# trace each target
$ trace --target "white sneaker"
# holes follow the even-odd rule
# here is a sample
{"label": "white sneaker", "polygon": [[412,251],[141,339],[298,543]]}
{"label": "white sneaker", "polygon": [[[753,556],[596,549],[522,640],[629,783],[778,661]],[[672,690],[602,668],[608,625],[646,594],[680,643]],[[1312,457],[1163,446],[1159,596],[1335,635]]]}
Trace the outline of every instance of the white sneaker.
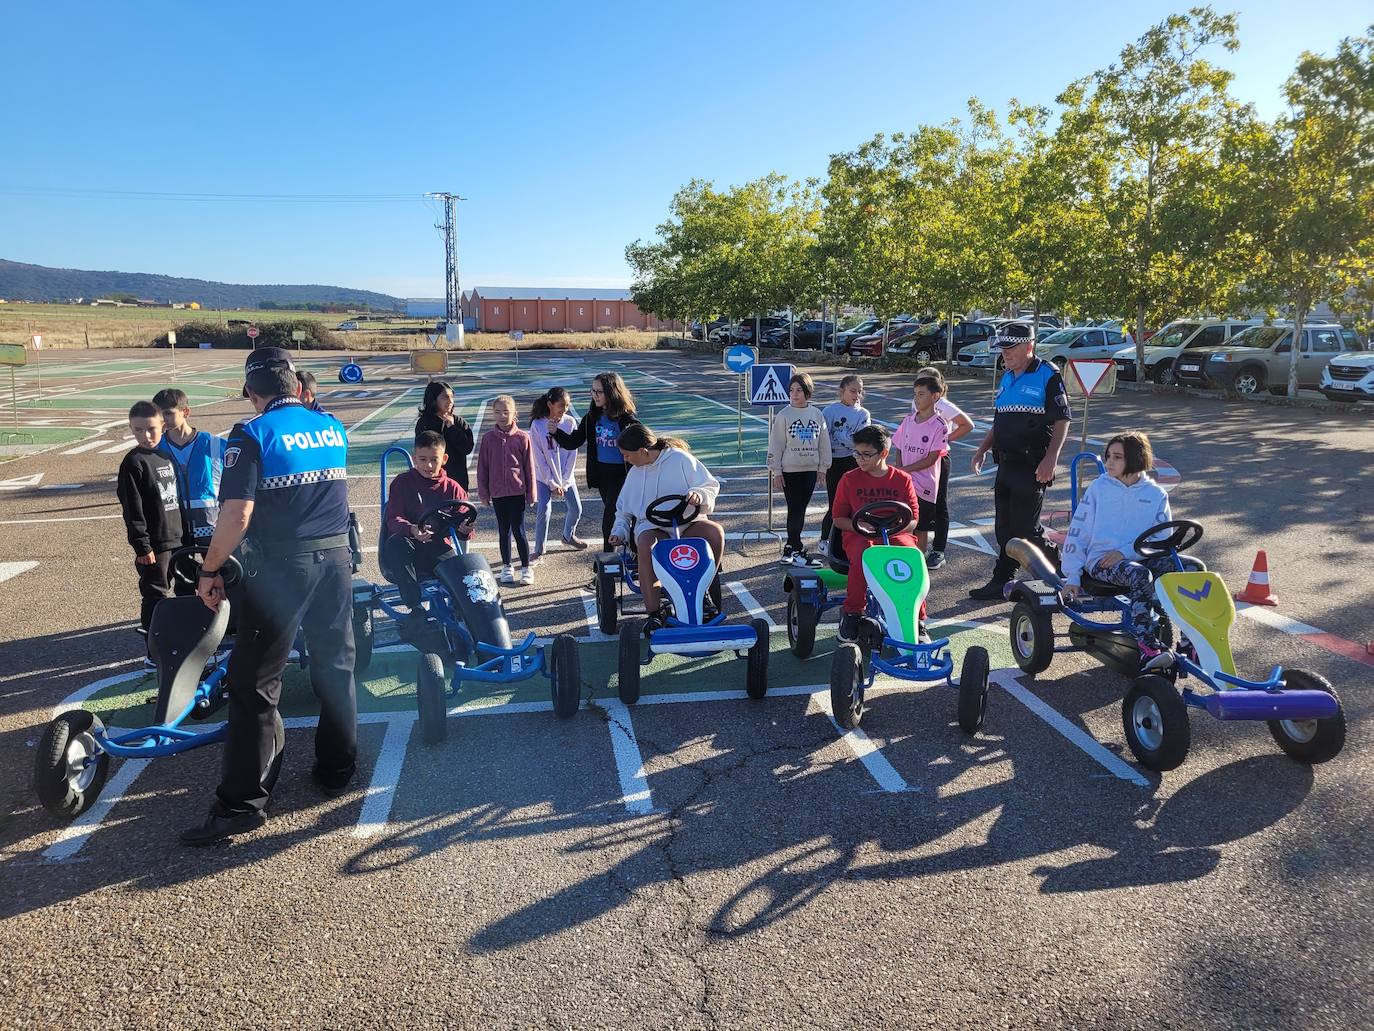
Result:
{"label": "white sneaker", "polygon": [[534,571],[533,566],[524,566],[520,572],[519,581],[522,585],[532,585],[534,581]]}
{"label": "white sneaker", "polygon": [[515,580],[514,574],[511,566],[507,565],[502,567],[499,577],[499,582],[503,584],[513,584]]}
{"label": "white sneaker", "polygon": [[817,543],[816,548],[816,552],[821,556],[829,557],[829,540],[822,540]]}

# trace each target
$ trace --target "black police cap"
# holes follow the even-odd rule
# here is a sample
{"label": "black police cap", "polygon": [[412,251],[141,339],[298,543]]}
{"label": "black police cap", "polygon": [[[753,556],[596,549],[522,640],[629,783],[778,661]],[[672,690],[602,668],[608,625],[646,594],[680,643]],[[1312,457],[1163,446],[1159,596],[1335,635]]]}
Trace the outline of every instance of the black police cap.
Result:
{"label": "black police cap", "polygon": [[[250,353],[245,362],[245,378],[257,371],[286,368],[294,372],[295,368],[289,352],[285,349],[278,347],[270,346],[257,348]],[[246,382],[242,392],[242,397],[249,397]]]}

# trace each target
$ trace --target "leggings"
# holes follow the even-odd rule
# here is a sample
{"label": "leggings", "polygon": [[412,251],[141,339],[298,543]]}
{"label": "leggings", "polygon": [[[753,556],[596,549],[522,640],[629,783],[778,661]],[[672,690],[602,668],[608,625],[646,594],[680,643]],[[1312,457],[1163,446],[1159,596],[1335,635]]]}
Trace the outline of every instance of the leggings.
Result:
{"label": "leggings", "polygon": [[951,465],[950,456],[947,451],[941,459],[937,499],[935,503],[935,515],[931,550],[941,552],[946,550],[950,525],[950,517],[948,503],[948,487]]}
{"label": "leggings", "polygon": [[[543,481],[536,481],[536,512],[534,536],[534,551],[536,555],[542,555],[546,545],[552,506],[555,499],[550,485]],[[566,508],[562,537],[570,539],[574,536],[577,524],[581,516],[582,504],[575,484],[570,483],[565,490],[563,498]]]}
{"label": "leggings", "polygon": [[782,472],[787,510],[786,524],[787,530],[787,544],[795,550],[800,550],[802,546],[801,537],[806,520],[807,510],[814,493],[817,481],[817,471]]}
{"label": "leggings", "polygon": [[1137,631],[1143,631],[1148,628],[1150,620],[1150,608],[1154,599],[1154,577],[1177,570],[1172,555],[1147,558],[1125,560],[1108,565],[1099,564],[1090,570],[1092,576],[1099,580],[1126,588],[1131,600],[1132,620]]}
{"label": "leggings", "polygon": [[511,538],[513,534],[522,566],[529,566],[529,546],[524,527],[524,516],[526,505],[526,497],[522,495],[491,498],[491,505],[495,514],[498,528],[500,555],[504,566],[511,565]]}
{"label": "leggings", "polygon": [[826,486],[828,501],[828,507],[821,526],[821,536],[822,540],[828,541],[831,535],[833,520],[832,509],[839,482],[845,473],[857,468],[857,462],[853,455],[835,457],[826,472]]}
{"label": "leggings", "polygon": [[598,468],[598,489],[603,505],[602,519],[603,551],[611,551],[609,538],[615,519],[617,501],[628,472],[628,467],[624,464],[609,464],[601,463]]}

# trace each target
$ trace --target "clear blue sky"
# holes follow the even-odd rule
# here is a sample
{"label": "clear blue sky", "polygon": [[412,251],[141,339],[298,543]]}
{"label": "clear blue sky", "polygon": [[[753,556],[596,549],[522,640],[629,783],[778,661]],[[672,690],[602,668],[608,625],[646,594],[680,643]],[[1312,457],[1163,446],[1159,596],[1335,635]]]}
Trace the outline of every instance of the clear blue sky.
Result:
{"label": "clear blue sky", "polygon": [[[233,194],[411,194],[450,189],[470,198],[460,206],[460,269],[463,285],[627,285],[624,245],[653,233],[674,190],[693,177],[734,184],[775,170],[794,177],[823,174],[828,157],[873,135],[958,116],[971,93],[1000,110],[1009,98],[1048,103],[1064,84],[1111,62],[1123,44],[1188,2],[1065,2],[742,2],[553,4],[239,2],[213,5],[146,0],[135,4],[21,3],[6,10],[5,112],[0,117],[0,257],[55,266],[154,272],[235,282],[311,282],[371,288],[408,296],[442,295],[443,258],[430,203],[212,203],[18,192],[27,188]],[[1327,0],[1303,4],[1266,0],[1216,6],[1241,12],[1241,51],[1218,58],[1236,73],[1234,93],[1272,117],[1280,108],[1279,89],[1302,49],[1327,51],[1374,20],[1370,0]]]}

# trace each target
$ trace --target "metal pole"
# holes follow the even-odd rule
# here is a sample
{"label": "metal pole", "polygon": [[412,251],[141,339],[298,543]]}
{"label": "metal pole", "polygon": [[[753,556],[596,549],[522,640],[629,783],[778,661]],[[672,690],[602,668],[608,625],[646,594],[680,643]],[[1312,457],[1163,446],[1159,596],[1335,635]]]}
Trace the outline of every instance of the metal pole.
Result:
{"label": "metal pole", "polygon": [[15,368],[11,365],[9,369],[11,381],[12,409],[13,423],[16,430],[19,426],[17,396]]}
{"label": "metal pole", "polygon": [[1088,436],[1088,415],[1090,395],[1084,395],[1084,407],[1082,427],[1081,446],[1086,451]]}
{"label": "metal pole", "polygon": [[737,375],[737,457],[742,459],[742,408],[744,396],[744,375]]}

